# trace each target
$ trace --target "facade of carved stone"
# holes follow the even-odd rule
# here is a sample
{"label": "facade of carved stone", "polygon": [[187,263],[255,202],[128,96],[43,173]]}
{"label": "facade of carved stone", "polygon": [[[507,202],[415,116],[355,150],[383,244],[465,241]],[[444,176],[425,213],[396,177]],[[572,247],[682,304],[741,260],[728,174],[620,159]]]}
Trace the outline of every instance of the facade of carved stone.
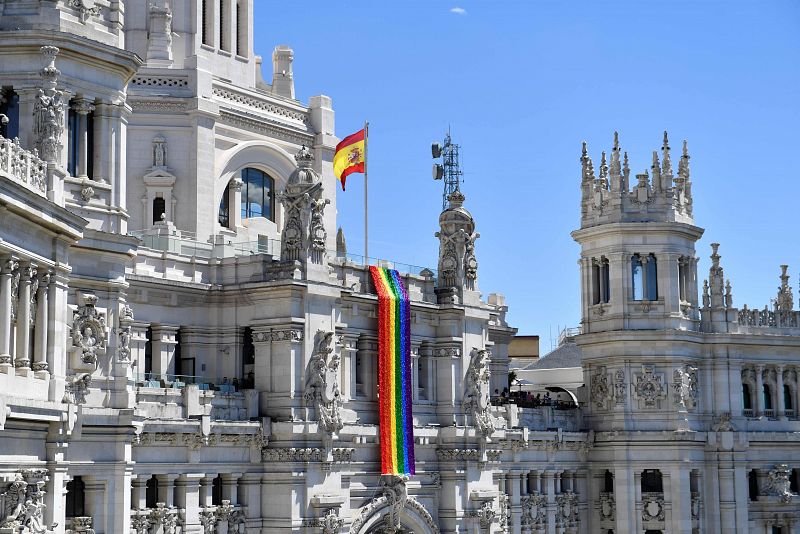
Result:
{"label": "facade of carved stone", "polygon": [[438,218],[438,269],[400,268],[412,304],[411,346],[417,474],[409,479],[380,476],[377,381],[377,301],[367,267],[347,256],[343,236],[336,240],[336,188],[330,160],[336,143],[331,99],[295,100],[292,49],[278,45],[272,56],[273,78],[262,79],[262,59],[253,53],[253,0],[191,1],[29,0],[0,3],[0,109],[20,136],[0,141],[0,532],[142,534],[305,532],[328,534],[497,532],[551,534],[586,532],[789,532],[798,525],[797,468],[799,319],[785,267],[773,306],[737,309],[715,244],[709,276],[699,301],[692,190],[687,146],[674,174],[668,137],[649,171],[630,180],[630,163],[616,139],[609,158],[602,157],[597,176],[586,148],[581,159],[581,278],[583,333],[574,338],[582,351],[588,401],[580,407],[492,405],[491,393],[508,385],[508,345],[513,335],[502,294],[482,299],[478,286],[477,225],[458,190]]}

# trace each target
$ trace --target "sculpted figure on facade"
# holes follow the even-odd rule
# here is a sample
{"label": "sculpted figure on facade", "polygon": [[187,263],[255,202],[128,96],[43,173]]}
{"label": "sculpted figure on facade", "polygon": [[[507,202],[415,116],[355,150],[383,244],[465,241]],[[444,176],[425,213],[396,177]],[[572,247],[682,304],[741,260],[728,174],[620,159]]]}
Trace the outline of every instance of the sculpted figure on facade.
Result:
{"label": "sculpted figure on facade", "polygon": [[306,370],[304,397],[306,403],[315,407],[317,414],[320,430],[330,434],[337,432],[343,427],[341,411],[343,405],[340,392],[338,375],[339,375],[340,356],[335,350],[333,344],[334,336],[333,332],[318,331],[315,340],[315,347]]}
{"label": "sculpted figure on facade", "polygon": [[689,365],[675,368],[673,372],[673,400],[675,405],[687,409],[692,409],[695,407],[698,395],[697,378],[697,368]]}
{"label": "sculpted figure on facade", "polygon": [[327,231],[324,224],[324,208],[330,201],[323,196],[323,189],[321,178],[313,168],[314,157],[304,145],[295,156],[298,167],[290,177],[280,198],[284,208],[285,220],[281,236],[282,244],[282,260],[305,261],[309,258],[312,263],[320,264],[324,262],[327,235]]}
{"label": "sculpted figure on facade", "polygon": [[48,64],[42,69],[41,74],[43,81],[43,87],[39,89],[34,104],[34,117],[33,132],[37,148],[42,158],[49,163],[54,163],[59,160],[62,147],[61,139],[64,127],[64,111],[65,105],[63,93],[55,89],[60,72],[55,66],[55,59],[60,50],[56,47],[50,46],[43,46],[41,52]]}
{"label": "sculpted figure on facade", "polygon": [[82,297],[84,304],[77,309],[73,316],[72,333],[73,348],[79,353],[83,363],[97,365],[98,355],[104,354],[106,349],[106,330],[105,317],[95,308],[98,298],[94,295],[86,294]]}
{"label": "sculpted figure on facade", "polygon": [[567,491],[556,496],[556,502],[558,510],[557,517],[557,524],[563,528],[567,528],[571,529],[576,527],[578,522],[578,499],[576,494],[571,491]]}
{"label": "sculpted figure on facade", "polygon": [[388,505],[388,510],[384,518],[383,534],[393,534],[402,533],[403,529],[401,523],[401,514],[406,505],[408,498],[408,494],[406,484],[408,478],[404,476],[386,475],[381,476],[381,489]]}
{"label": "sculpted figure on facade", "polygon": [[610,393],[608,381],[608,374],[605,366],[601,366],[591,378],[591,390],[590,388],[592,399],[598,408],[604,408]]}
{"label": "sculpted figure on facade", "polygon": [[47,471],[43,469],[31,469],[16,473],[13,481],[6,492],[2,494],[4,503],[3,516],[0,522],[0,529],[9,529],[13,532],[29,534],[43,534],[53,529],[44,523],[44,498],[45,494],[44,487],[48,479]]}
{"label": "sculpted figure on facade", "polygon": [[91,382],[91,374],[87,373],[82,373],[66,378],[65,385],[65,390],[62,402],[68,404],[78,405],[85,404],[86,398]]}
{"label": "sculpted figure on facade", "polygon": [[470,362],[465,379],[465,391],[462,405],[467,412],[471,414],[474,426],[480,435],[488,439],[495,430],[495,423],[490,411],[490,395],[489,382],[491,375],[489,367],[491,359],[491,351],[484,349],[473,349]]}
{"label": "sculpted figure on facade", "polygon": [[521,526],[529,532],[533,529],[539,529],[543,528],[546,522],[546,500],[544,495],[541,495],[537,492],[533,494],[522,496],[521,500],[522,510]]}
{"label": "sculpted figure on facade", "polygon": [[779,464],[769,471],[766,491],[770,495],[774,495],[780,497],[781,501],[785,503],[789,503],[794,495],[791,490],[791,483],[790,479],[791,471],[787,464]]}
{"label": "sculpted figure on facade", "polygon": [[440,216],[440,231],[434,235],[440,240],[438,267],[439,271],[438,288],[458,288],[462,287],[471,290],[476,290],[478,264],[475,252],[475,242],[481,235],[475,231],[475,224],[471,214],[462,206],[466,197],[458,189],[448,196],[449,206]]}
{"label": "sculpted figure on facade", "polygon": [[614,397],[617,404],[624,404],[627,398],[626,389],[627,387],[625,379],[625,373],[623,369],[619,369],[615,372],[614,379]]}

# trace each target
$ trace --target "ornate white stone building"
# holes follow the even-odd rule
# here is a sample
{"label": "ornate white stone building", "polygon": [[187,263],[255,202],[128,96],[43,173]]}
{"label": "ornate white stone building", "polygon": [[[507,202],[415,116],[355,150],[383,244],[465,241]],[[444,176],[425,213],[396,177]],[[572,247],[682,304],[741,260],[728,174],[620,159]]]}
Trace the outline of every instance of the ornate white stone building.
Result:
{"label": "ornate white stone building", "polygon": [[4,0],[0,13],[0,251],[0,533],[164,534],[230,532],[385,533],[767,532],[798,532],[797,362],[800,327],[785,272],[774,308],[736,310],[715,249],[713,270],[699,302],[694,244],[702,232],[693,222],[687,154],[673,177],[666,141],[661,162],[631,185],[616,142],[609,167],[603,161],[598,179],[584,152],[581,229],[572,234],[582,247],[583,334],[577,336],[587,385],[581,410],[490,405],[488,393],[507,384],[508,345],[516,330],[506,325],[504,297],[479,293],[475,222],[456,191],[439,218],[440,251],[437,270],[398,265],[411,297],[416,476],[408,480],[379,476],[377,409],[377,300],[364,262],[346,253],[335,234],[336,186],[330,163],[336,141],[331,100],[319,95],[305,104],[295,100],[291,48],[275,47],[271,83],[263,81],[261,59],[253,53],[253,0]]}

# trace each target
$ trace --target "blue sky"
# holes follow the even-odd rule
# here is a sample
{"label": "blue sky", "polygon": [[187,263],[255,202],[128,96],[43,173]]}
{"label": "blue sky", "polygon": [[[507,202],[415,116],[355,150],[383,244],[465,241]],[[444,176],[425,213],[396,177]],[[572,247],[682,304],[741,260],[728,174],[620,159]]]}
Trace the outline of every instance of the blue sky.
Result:
{"label": "blue sky", "polygon": [[[580,142],[585,139],[595,160],[611,146],[613,131],[619,130],[622,148],[629,152],[633,173],[648,169],[652,150],[660,147],[663,129],[669,130],[674,151],[687,138],[692,158],[696,223],[707,230],[698,247],[701,280],[707,276],[711,242],[721,242],[722,264],[733,285],[734,304],[763,307],[777,292],[779,264],[788,262],[795,291],[800,267],[800,149],[800,1],[720,0],[541,1],[467,0],[256,2],[256,51],[267,59],[276,43],[294,47],[296,92],[301,101],[320,93],[333,97],[338,135],[343,138],[370,120],[370,255],[435,268],[437,219],[441,208],[441,183],[431,180],[430,144],[451,128],[454,140],[462,145],[466,207],[474,214],[481,237],[477,247],[481,290],[506,294],[511,322],[523,334],[540,334],[544,351],[559,327],[579,324],[578,247],[568,234],[579,225]],[[351,253],[363,249],[363,179],[355,174],[349,178],[347,192],[338,194],[339,224],[344,227]]]}

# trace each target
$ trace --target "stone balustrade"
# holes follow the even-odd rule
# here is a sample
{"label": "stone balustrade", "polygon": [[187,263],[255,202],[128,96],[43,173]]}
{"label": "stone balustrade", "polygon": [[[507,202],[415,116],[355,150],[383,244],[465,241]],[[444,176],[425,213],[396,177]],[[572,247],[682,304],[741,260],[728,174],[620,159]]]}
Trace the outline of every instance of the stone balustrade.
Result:
{"label": "stone balustrade", "polygon": [[209,415],[212,420],[225,421],[247,421],[252,417],[257,416],[257,392],[251,390],[226,393],[210,390],[201,390],[195,385],[186,385],[185,387],[177,388],[152,387],[146,386],[137,388],[137,409],[149,418],[160,419],[187,419],[194,416]]}
{"label": "stone balustrade", "polygon": [[46,196],[46,189],[47,165],[38,155],[37,151],[29,151],[20,146],[19,139],[10,140],[0,136],[0,175],[20,184],[40,196]]}

